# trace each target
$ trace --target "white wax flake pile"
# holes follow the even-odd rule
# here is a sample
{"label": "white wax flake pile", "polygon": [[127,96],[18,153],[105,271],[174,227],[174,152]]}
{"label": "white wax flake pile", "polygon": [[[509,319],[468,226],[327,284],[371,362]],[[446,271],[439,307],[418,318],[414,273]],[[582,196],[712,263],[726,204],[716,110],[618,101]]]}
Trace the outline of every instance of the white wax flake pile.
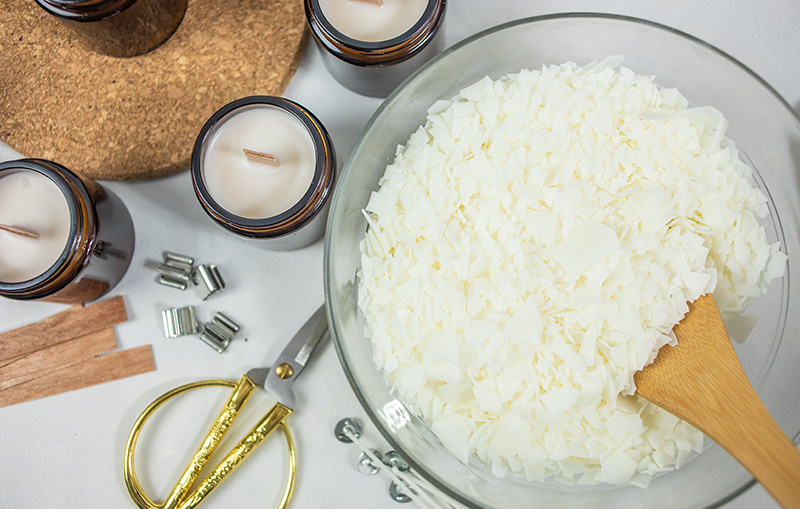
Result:
{"label": "white wax flake pile", "polygon": [[691,426],[635,395],[634,373],[653,361],[659,348],[677,341],[670,329],[688,312],[687,303],[711,290],[724,315],[736,315],[764,291],[766,282],[783,274],[786,257],[768,242],[759,220],[767,214],[766,198],[752,183],[749,168],[739,160],[734,144],[725,137],[726,120],[711,107],[691,108],[679,91],[657,87],[652,78],[628,71],[617,57],[583,67],[568,63],[477,82],[451,100],[434,103],[425,122],[399,150],[365,209],[369,227],[361,246],[359,298],[376,363],[403,398],[426,419],[446,447],[465,463],[474,454],[501,477],[510,472],[538,481],[551,477],[565,483],[629,483],[646,488],[654,475],[677,468],[702,447],[703,436]]}

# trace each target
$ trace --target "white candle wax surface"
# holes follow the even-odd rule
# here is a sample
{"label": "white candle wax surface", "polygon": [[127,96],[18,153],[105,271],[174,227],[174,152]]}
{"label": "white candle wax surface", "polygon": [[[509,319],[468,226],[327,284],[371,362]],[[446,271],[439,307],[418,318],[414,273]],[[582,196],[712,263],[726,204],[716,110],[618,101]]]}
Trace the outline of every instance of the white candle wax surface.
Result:
{"label": "white candle wax surface", "polygon": [[329,21],[331,25],[343,34],[354,39],[367,42],[375,42],[388,40],[398,36],[409,30],[422,16],[428,4],[428,0],[382,0],[382,6],[358,0],[319,0],[319,5],[325,18]]}
{"label": "white candle wax surface", "polygon": [[28,238],[4,231],[0,231],[0,283],[18,283],[30,280],[44,273],[56,262],[63,252],[69,239],[71,225],[69,208],[64,194],[51,179],[35,171],[20,169],[0,172],[0,223],[29,231],[41,236],[37,239]]}
{"label": "white candle wax surface", "polygon": [[[285,212],[300,201],[309,188],[314,176],[316,164],[316,152],[312,138],[304,124],[292,114],[280,108],[269,105],[251,105],[234,111],[220,121],[205,146],[202,157],[202,170],[203,180],[210,195],[219,205],[232,214],[249,219],[260,219],[273,217]],[[275,156],[281,166],[277,167],[261,162],[251,161],[244,153],[245,149]]]}

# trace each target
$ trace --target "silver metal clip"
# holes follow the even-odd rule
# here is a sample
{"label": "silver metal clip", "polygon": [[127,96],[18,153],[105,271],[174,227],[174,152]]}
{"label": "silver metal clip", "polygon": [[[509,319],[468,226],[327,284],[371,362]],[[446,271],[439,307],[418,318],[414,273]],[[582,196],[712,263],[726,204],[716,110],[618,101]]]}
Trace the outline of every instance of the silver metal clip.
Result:
{"label": "silver metal clip", "polygon": [[164,285],[184,290],[188,287],[189,281],[189,275],[180,269],[164,264],[163,264],[158,267],[158,271],[161,275],[159,282]]}
{"label": "silver metal clip", "polygon": [[165,262],[158,267],[158,271],[161,275],[158,281],[160,284],[184,290],[188,287],[194,267],[194,258],[184,255],[165,251],[164,256]]}
{"label": "silver metal clip", "polygon": [[192,257],[171,252],[164,251],[165,264],[178,268],[180,268],[187,272],[191,272],[195,261]]}
{"label": "silver metal clip", "polygon": [[203,324],[203,329],[199,336],[203,341],[213,348],[219,353],[223,353],[237,333],[240,330],[240,326],[221,312],[217,312],[214,318],[210,322]]}
{"label": "silver metal clip", "polygon": [[205,300],[212,295],[218,292],[225,287],[225,283],[216,265],[211,264],[209,265],[200,265],[194,270],[192,278],[198,290],[198,292],[202,300]]}
{"label": "silver metal clip", "polygon": [[179,308],[170,308],[162,311],[162,315],[165,337],[172,338],[198,333],[198,324],[196,316],[196,311],[194,306],[186,306]]}

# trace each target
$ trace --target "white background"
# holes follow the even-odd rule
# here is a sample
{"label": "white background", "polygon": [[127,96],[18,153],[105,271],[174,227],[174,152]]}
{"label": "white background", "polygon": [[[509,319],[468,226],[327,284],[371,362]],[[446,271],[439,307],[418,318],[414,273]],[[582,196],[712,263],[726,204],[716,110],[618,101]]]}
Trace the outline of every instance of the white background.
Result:
{"label": "white background", "polygon": [[[137,183],[106,183],[128,206],[135,222],[137,246],[129,272],[111,294],[125,296],[130,321],[116,327],[119,349],[152,344],[157,371],[107,384],[0,409],[0,508],[103,508],[132,507],[122,479],[123,448],[130,426],[143,408],[158,395],[177,385],[204,378],[237,378],[249,368],[268,363],[299,326],[323,302],[321,241],[303,250],[287,253],[270,252],[239,241],[212,224],[201,210],[193,194],[188,171],[167,178]],[[744,63],[770,83],[796,110],[800,110],[800,8],[798,0],[613,1],[545,0],[449,0],[446,22],[447,45],[504,21],[548,13],[594,11],[636,16],[671,26],[711,43]],[[399,507],[386,494],[388,481],[384,476],[366,477],[357,472],[357,447],[339,443],[332,434],[338,419],[350,416],[361,418],[367,443],[385,451],[385,444],[362,410],[345,379],[332,344],[327,344],[297,384],[298,410],[289,419],[298,447],[299,479],[292,507]],[[166,495],[199,437],[225,396],[223,390],[207,389],[165,410],[142,436],[138,460],[140,479],[157,500]],[[298,71],[284,95],[303,104],[319,117],[332,135],[341,165],[346,161],[368,119],[381,102],[349,92],[330,78],[312,41]],[[275,507],[286,470],[285,446],[276,434],[202,505],[206,507]],[[243,325],[243,331],[222,356],[193,337],[164,340],[160,318],[161,309],[195,303],[201,320],[206,321],[219,309]],[[192,294],[157,285],[154,271],[164,249],[195,256],[200,263],[217,263],[229,286],[222,293],[202,303]],[[0,301],[0,330],[12,329],[62,310],[63,305]],[[733,509],[777,507],[759,485],[726,506]],[[263,393],[248,406],[253,419],[273,404]],[[0,143],[0,160],[15,159],[18,155]]]}

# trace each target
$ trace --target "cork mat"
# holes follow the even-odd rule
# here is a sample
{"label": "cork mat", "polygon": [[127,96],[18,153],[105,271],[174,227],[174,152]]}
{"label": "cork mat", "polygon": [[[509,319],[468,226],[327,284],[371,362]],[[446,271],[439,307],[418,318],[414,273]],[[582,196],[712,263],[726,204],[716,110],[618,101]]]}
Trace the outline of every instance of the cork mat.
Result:
{"label": "cork mat", "polygon": [[188,168],[194,140],[205,121],[222,105],[248,95],[281,95],[297,68],[308,40],[302,0],[190,0],[184,20],[174,35],[165,44],[147,54],[130,58],[114,58],[97,54],[71,39],[71,34],[32,0],[13,0],[0,4],[0,139],[25,156],[50,159],[87,176],[103,180],[137,180],[167,175]]}

